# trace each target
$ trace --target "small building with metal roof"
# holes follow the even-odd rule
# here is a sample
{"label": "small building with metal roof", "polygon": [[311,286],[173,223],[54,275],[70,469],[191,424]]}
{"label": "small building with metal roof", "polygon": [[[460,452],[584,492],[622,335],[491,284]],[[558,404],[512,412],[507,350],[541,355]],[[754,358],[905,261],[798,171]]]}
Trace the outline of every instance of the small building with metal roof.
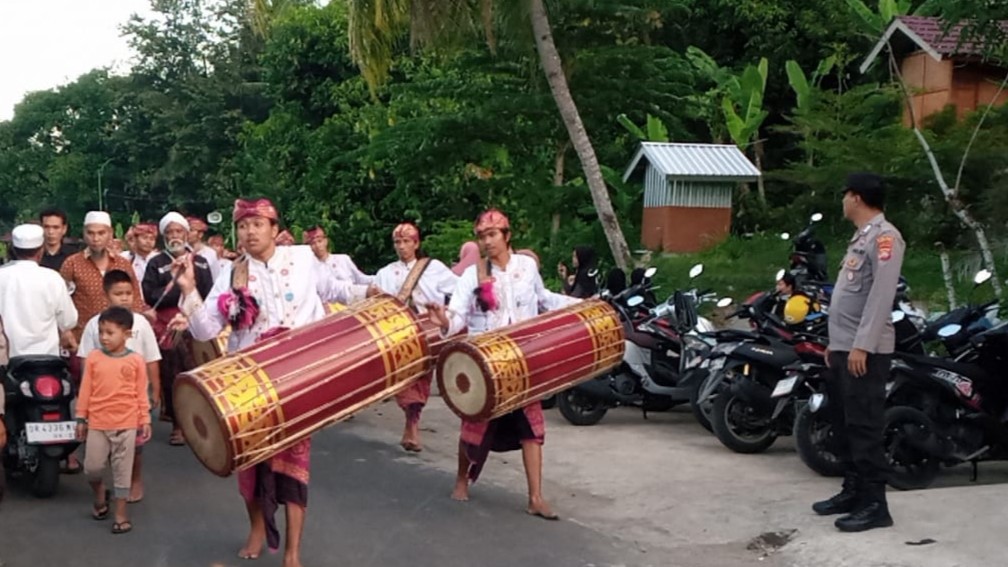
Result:
{"label": "small building with metal roof", "polygon": [[624,183],[633,179],[644,179],[644,203],[641,239],[642,245],[650,250],[669,252],[695,252],[719,243],[726,238],[730,230],[733,193],[738,184],[756,181],[762,174],[735,145],[643,142],[623,174]]}

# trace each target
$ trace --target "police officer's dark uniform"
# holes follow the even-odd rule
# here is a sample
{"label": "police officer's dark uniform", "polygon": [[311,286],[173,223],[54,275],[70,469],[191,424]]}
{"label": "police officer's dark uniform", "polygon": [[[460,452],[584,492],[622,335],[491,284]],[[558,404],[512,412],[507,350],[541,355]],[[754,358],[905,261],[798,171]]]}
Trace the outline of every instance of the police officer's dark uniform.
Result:
{"label": "police officer's dark uniform", "polygon": [[[842,492],[830,499],[813,505],[814,511],[821,515],[848,514],[835,522],[842,531],[857,531],[893,525],[884,495],[888,466],[883,445],[885,387],[895,343],[895,335],[891,314],[900,274],[905,245],[900,233],[880,212],[858,229],[848,245],[831,300],[829,312],[829,377],[827,381],[828,404],[826,408],[834,431],[835,451],[846,469]],[[884,191],[881,178],[872,174],[850,174],[844,191],[860,195],[869,207],[877,202],[880,210]],[[866,375],[852,376],[848,369],[848,356],[854,348],[867,352]]]}

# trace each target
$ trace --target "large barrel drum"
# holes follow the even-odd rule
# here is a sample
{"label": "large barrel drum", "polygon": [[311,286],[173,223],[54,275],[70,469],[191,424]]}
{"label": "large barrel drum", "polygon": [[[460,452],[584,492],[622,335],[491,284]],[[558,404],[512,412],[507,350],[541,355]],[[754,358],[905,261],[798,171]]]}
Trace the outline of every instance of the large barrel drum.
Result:
{"label": "large barrel drum", "polygon": [[437,360],[437,379],[441,394],[448,406],[462,419],[476,421],[493,419],[604,373],[621,363],[624,352],[624,335],[622,325],[614,308],[602,300],[587,300],[536,317],[517,324],[450,343],[443,347]]}
{"label": "large barrel drum", "polygon": [[265,460],[329,424],[343,420],[371,404],[398,393],[430,370],[433,364],[425,335],[412,311],[398,299],[383,294],[331,314],[316,323],[282,333],[178,376],[174,384],[175,416],[197,458],[214,473],[223,476]]}

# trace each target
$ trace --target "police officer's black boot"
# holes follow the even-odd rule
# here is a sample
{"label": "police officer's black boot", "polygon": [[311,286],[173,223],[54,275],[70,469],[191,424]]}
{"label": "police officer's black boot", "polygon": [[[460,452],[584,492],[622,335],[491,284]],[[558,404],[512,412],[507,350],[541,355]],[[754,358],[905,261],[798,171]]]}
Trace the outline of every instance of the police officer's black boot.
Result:
{"label": "police officer's black boot", "polygon": [[817,502],[813,504],[812,508],[817,514],[822,515],[847,514],[852,512],[857,506],[859,499],[859,483],[857,473],[846,473],[842,486],[841,492],[827,500]]}
{"label": "police officer's black boot", "polygon": [[859,532],[872,529],[892,526],[894,522],[888,510],[885,493],[885,483],[869,483],[864,488],[864,497],[863,504],[854,512],[836,520],[835,525],[839,530],[846,532]]}

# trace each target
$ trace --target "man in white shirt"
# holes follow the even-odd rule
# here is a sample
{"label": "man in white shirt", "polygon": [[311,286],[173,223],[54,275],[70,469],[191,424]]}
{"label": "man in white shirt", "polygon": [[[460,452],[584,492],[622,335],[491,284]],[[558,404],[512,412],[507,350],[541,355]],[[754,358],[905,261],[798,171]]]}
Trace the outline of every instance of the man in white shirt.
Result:
{"label": "man in white shirt", "polygon": [[156,248],[156,243],[158,232],[158,226],[151,223],[141,223],[134,226],[130,229],[133,235],[133,240],[131,248],[129,252],[125,253],[127,258],[131,261],[137,282],[142,282],[145,276],[147,266],[150,260],[159,254]]}
{"label": "man in white shirt", "polygon": [[13,252],[16,260],[0,268],[0,317],[3,321],[10,357],[29,355],[60,356],[60,332],[75,328],[79,316],[68,291],[66,283],[58,273],[40,266],[43,250],[44,233],[41,226],[25,224],[15,227],[12,233]]}
{"label": "man in white shirt", "polygon": [[[459,279],[447,308],[434,302],[428,306],[431,320],[440,326],[444,335],[456,334],[467,328],[470,335],[480,334],[536,317],[542,310],[557,309],[580,300],[551,292],[544,287],[536,262],[530,257],[513,253],[510,246],[511,232],[508,218],[499,211],[491,209],[478,216],[474,231],[487,259],[467,268]],[[549,520],[558,519],[542,495],[542,466],[545,423],[540,402],[536,402],[492,421],[475,422],[463,421],[459,452],[459,466],[452,498],[459,501],[468,500],[469,485],[476,480],[490,451],[521,449],[529,491],[527,513]]]}
{"label": "man in white shirt", "polygon": [[[442,262],[427,257],[420,248],[420,231],[413,223],[402,223],[395,227],[392,234],[393,243],[398,256],[398,260],[379,270],[374,279],[374,284],[385,293],[397,296],[421,314],[426,313],[428,303],[444,304],[455,288],[457,281],[455,274]],[[406,451],[420,452],[422,448],[420,440],[419,427],[420,415],[429,398],[433,374],[428,374],[397,395],[396,400],[406,417],[404,431],[400,444]]]}
{"label": "man in white shirt", "polygon": [[343,254],[330,254],[329,249],[329,241],[323,229],[318,225],[305,231],[302,236],[303,243],[308,244],[318,260],[330,268],[338,279],[345,280],[360,285],[368,285],[374,281],[374,277],[363,273],[355,264],[349,255]]}
{"label": "man in white shirt", "polygon": [[[223,272],[204,301],[196,289],[196,280],[190,255],[183,256],[177,262],[186,269],[176,280],[181,293],[181,311],[189,317],[178,316],[177,324],[186,325],[196,340],[214,340],[229,322],[233,328],[227,345],[230,353],[253,344],[264,334],[275,333],[278,329],[302,327],[325,317],[324,302],[337,301],[345,304],[379,292],[375,289],[338,280],[315,260],[309,248],[302,246],[277,246],[275,239],[279,232],[279,215],[272,203],[266,199],[238,200],[234,205],[233,220],[237,228],[239,242],[247,252]],[[310,437],[275,455],[265,463],[239,473],[239,490],[245,502],[250,524],[250,531],[245,545],[238,553],[244,559],[258,559],[265,542],[272,550],[279,546],[279,535],[271,512],[267,513],[267,485],[275,493],[276,502],[285,506],[287,532],[284,565],[300,565],[300,543],[307,501],[310,458]],[[233,316],[230,309],[221,310],[218,299],[224,294],[234,293],[232,287],[246,289],[258,304],[258,313],[252,321],[242,317],[241,312],[248,312],[244,303]]]}
{"label": "man in white shirt", "polygon": [[205,258],[210,267],[211,274],[215,282],[220,273],[220,265],[218,256],[216,251],[204,243],[204,236],[208,228],[207,223],[198,217],[191,216],[186,218],[189,227],[188,240],[189,245],[195,253]]}

